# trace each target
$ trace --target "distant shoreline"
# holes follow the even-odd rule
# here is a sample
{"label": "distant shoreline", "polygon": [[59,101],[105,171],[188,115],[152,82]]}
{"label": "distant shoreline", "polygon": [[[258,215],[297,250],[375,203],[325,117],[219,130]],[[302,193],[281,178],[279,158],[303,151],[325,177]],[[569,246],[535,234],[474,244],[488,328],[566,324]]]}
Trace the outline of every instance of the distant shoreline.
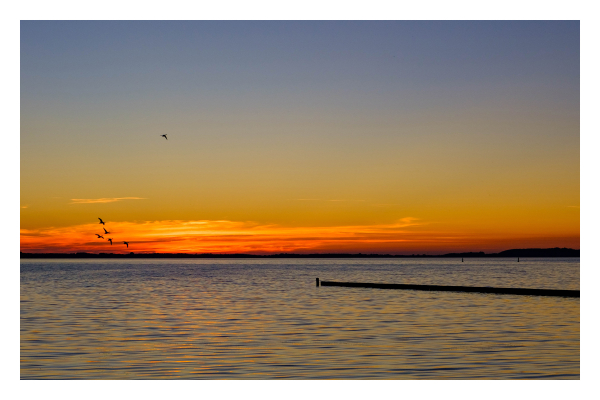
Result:
{"label": "distant shoreline", "polygon": [[580,257],[580,250],[567,248],[552,248],[548,249],[515,249],[507,250],[497,253],[472,252],[460,253],[451,253],[440,255],[415,254],[407,255],[379,254],[345,253],[326,253],[304,254],[286,253],[259,255],[253,254],[222,254],[202,253],[198,254],[176,253],[84,253],[20,253],[20,259],[45,258],[63,258],[67,259],[78,258],[191,258],[207,258],[211,259],[218,258],[230,259],[235,258],[344,258],[488,258],[501,257],[505,258],[510,257]]}

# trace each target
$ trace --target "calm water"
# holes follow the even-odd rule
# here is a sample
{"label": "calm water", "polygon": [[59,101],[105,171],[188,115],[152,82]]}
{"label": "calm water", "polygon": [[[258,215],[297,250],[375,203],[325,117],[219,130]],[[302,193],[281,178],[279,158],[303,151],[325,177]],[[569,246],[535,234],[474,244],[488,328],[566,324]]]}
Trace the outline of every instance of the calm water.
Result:
{"label": "calm water", "polygon": [[571,298],[325,287],[315,288],[315,277],[323,280],[562,289],[579,289],[579,259],[499,259],[466,259],[463,264],[457,259],[302,260],[21,260],[21,379],[29,379],[361,379],[580,379],[580,300]]}

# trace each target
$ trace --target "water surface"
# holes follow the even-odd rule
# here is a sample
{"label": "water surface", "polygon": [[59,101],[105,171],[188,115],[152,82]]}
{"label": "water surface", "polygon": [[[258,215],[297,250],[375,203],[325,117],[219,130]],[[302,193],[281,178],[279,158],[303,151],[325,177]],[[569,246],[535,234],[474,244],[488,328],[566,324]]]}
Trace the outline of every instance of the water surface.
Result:
{"label": "water surface", "polygon": [[262,259],[60,260],[21,260],[21,379],[453,379],[579,379],[579,299],[571,298],[331,287],[315,287],[315,279],[344,281],[565,289],[579,289],[579,258],[575,259],[479,259],[381,259]]}

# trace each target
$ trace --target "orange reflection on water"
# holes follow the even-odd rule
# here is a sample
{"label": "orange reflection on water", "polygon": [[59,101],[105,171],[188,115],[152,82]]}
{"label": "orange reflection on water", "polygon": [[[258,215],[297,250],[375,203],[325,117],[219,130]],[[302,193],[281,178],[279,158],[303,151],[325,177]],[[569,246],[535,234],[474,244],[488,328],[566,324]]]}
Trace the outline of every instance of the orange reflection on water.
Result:
{"label": "orange reflection on water", "polygon": [[[23,280],[21,290],[21,377],[52,378],[125,379],[129,377],[160,378],[198,378],[219,379],[253,377],[394,379],[405,378],[463,378],[566,377],[576,380],[579,373],[579,300],[570,299],[427,292],[315,288],[304,263],[293,269],[262,260],[255,269],[245,260],[226,261],[214,266],[211,262],[191,262],[172,265],[172,261],[148,264],[134,261],[120,267],[75,269],[76,263],[47,263],[48,271],[56,270],[49,280],[47,271],[41,271],[37,281]],[[380,262],[346,261],[331,262],[340,267],[329,271],[333,274],[359,274]],[[470,271],[467,278],[477,284],[477,271],[491,283],[496,273],[486,273],[482,266]],[[414,262],[389,260],[389,273],[395,275]],[[466,267],[461,263],[444,262],[435,272],[441,280],[445,271]],[[529,264],[521,263],[505,275],[511,279]],[[546,280],[551,267],[541,264]],[[106,289],[92,292],[89,283]],[[503,261],[487,260],[490,266]],[[285,288],[281,287],[282,273],[285,277]],[[386,275],[379,275],[375,280],[385,280]],[[354,262],[359,268],[349,269]]]}

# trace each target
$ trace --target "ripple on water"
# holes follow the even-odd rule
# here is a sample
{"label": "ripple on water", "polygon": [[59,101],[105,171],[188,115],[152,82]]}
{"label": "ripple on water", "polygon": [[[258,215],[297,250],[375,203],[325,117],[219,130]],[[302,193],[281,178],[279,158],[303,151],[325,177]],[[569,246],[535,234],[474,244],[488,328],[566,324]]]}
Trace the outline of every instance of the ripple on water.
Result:
{"label": "ripple on water", "polygon": [[528,259],[517,263],[508,259],[477,260],[461,263],[451,259],[309,260],[249,260],[21,260],[21,379],[579,379],[579,299],[546,297],[328,287],[315,288],[315,276],[324,280],[559,289],[579,289],[579,259]]}

